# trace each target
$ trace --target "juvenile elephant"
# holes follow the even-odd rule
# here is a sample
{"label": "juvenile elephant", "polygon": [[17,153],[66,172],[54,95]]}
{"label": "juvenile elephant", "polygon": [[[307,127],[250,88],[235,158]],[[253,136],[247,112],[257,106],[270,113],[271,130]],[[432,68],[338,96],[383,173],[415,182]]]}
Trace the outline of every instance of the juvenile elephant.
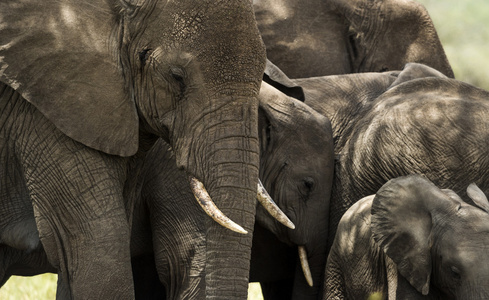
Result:
{"label": "juvenile elephant", "polygon": [[[253,231],[259,166],[258,121],[258,94],[265,62],[265,49],[257,28],[251,2],[243,0],[208,2],[153,0],[134,1],[118,0],[96,1],[88,0],[34,1],[1,1],[0,9],[0,190],[2,207],[15,207],[21,189],[26,188],[32,201],[35,223],[24,223],[22,218],[1,220],[0,239],[2,244],[21,250],[33,251],[42,243],[50,264],[56,268],[60,279],[67,284],[66,293],[57,297],[130,299],[134,297],[130,258],[130,222],[132,218],[134,186],[125,184],[128,174],[132,175],[156,137],[163,137],[173,148],[177,165],[190,176],[201,181],[219,207],[244,228],[233,227],[240,232]],[[207,219],[206,296],[225,299],[246,298],[247,292],[252,236],[233,233]],[[12,182],[19,172],[22,182]]]}
{"label": "juvenile elephant", "polygon": [[303,88],[306,103],[326,116],[331,120],[335,145],[335,176],[331,201],[328,232],[328,245],[332,243],[340,218],[359,199],[374,193],[390,179],[415,173],[424,175],[437,186],[452,189],[466,201],[472,201],[464,194],[465,187],[474,182],[487,194],[489,190],[489,174],[485,172],[489,159],[486,149],[489,144],[489,92],[447,77],[435,70],[419,64],[408,64],[402,72],[369,73],[332,76],[292,80],[283,78],[284,74],[275,69],[270,78],[280,78],[284,92],[293,84],[295,93],[298,85]]}
{"label": "juvenile elephant", "polygon": [[453,77],[453,73],[428,12],[422,5],[412,0],[265,0],[253,0],[258,25],[267,49],[267,57],[281,68],[291,78],[305,78],[319,76],[366,72],[375,72],[399,70],[408,62],[416,62],[428,65],[440,71],[449,77]]}
{"label": "juvenile elephant", "polygon": [[[330,121],[303,103],[287,96],[263,82],[259,95],[260,103],[259,125],[260,131],[260,178],[273,199],[296,226],[293,230],[281,225],[267,215],[263,207],[258,207],[253,241],[250,280],[260,282],[265,299],[316,299],[322,289],[322,279],[327,251],[327,246],[321,236],[326,232],[334,170],[333,140]],[[307,263],[310,269],[310,279],[302,275],[302,268]]]}
{"label": "juvenile elephant", "polygon": [[380,293],[384,299],[487,299],[489,295],[489,203],[483,192],[475,185],[470,185],[467,189],[467,194],[472,197],[473,205],[467,203],[451,190],[441,190],[423,176],[417,174],[393,179],[384,184],[375,195],[365,197],[353,205],[341,219],[327,263],[324,299],[366,299],[374,293]]}

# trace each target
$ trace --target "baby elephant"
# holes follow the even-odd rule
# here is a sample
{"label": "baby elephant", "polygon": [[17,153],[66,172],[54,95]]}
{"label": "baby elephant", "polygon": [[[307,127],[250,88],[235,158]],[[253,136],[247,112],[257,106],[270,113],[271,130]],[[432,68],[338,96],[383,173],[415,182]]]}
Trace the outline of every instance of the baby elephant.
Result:
{"label": "baby elephant", "polygon": [[489,204],[486,197],[474,183],[467,188],[467,193],[476,206],[466,203],[452,191],[439,189],[430,181],[418,174],[393,179],[382,186],[376,194],[363,198],[350,208],[341,219],[326,267],[324,299],[365,299],[374,294],[385,299],[489,299]]}

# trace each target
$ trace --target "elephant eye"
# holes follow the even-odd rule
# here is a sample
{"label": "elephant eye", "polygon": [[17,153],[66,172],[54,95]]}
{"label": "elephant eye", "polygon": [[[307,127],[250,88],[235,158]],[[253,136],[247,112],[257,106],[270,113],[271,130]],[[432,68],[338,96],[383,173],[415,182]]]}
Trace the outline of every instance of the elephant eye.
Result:
{"label": "elephant eye", "polygon": [[459,280],[461,279],[460,270],[454,266],[451,266],[450,269],[451,275],[454,279]]}
{"label": "elephant eye", "polygon": [[313,178],[309,177],[305,177],[302,181],[302,186],[300,189],[301,194],[305,197],[307,198],[312,191],[314,190],[315,186],[315,182]]}
{"label": "elephant eye", "polygon": [[305,186],[310,190],[312,190],[314,187],[314,179],[310,177],[305,177],[303,181]]}
{"label": "elephant eye", "polygon": [[186,88],[184,77],[185,79],[185,71],[182,69],[178,67],[172,67],[170,70],[170,75],[179,86],[180,90],[180,93],[183,94],[185,90],[185,86]]}
{"label": "elephant eye", "polygon": [[140,61],[143,67],[144,65],[145,67],[146,62],[151,54],[153,50],[148,48],[143,50],[138,53]]}
{"label": "elephant eye", "polygon": [[180,75],[172,73],[173,74],[171,74],[174,79],[178,82],[183,82],[183,77]]}

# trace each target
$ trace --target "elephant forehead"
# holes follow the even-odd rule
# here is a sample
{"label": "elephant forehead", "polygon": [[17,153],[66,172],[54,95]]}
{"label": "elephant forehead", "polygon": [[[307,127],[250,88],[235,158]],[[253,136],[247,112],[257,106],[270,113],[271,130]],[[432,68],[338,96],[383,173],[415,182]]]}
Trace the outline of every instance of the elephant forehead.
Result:
{"label": "elephant forehead", "polygon": [[[265,49],[258,32],[251,8],[251,4],[246,1],[222,1],[223,5],[219,7],[216,3],[205,5],[201,4],[191,5],[177,1],[172,1],[167,5],[161,4],[161,10],[154,9],[158,12],[150,14],[143,34],[134,34],[139,48],[156,49],[161,49],[159,57],[164,64],[163,68],[169,69],[173,66],[191,70],[189,74],[194,74],[196,70],[204,75],[203,79],[213,87],[222,88],[227,82],[252,84],[252,94],[256,95],[265,65]],[[189,65],[181,61],[173,61],[171,57],[183,52],[189,54],[196,63]],[[132,29],[137,33],[137,27]],[[191,66],[200,66],[197,69]]]}
{"label": "elephant forehead", "polygon": [[438,232],[440,232],[440,243],[453,244],[453,247],[463,249],[469,251],[480,251],[482,248],[485,251],[489,251],[489,214],[482,210],[469,204],[461,203],[462,204],[454,209],[447,210],[440,216],[433,214],[434,221]]}
{"label": "elephant forehead", "polygon": [[204,11],[200,10],[191,10],[190,12],[182,11],[172,14],[172,27],[171,36],[176,39],[181,41],[190,39],[195,36],[199,34],[203,29],[203,22],[208,18]]}

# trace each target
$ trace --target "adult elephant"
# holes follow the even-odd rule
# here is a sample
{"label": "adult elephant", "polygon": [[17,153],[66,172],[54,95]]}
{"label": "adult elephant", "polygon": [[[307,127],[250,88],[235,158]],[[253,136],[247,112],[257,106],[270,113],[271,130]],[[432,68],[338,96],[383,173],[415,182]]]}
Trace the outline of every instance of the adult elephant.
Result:
{"label": "adult elephant", "polygon": [[[44,1],[41,6],[37,1],[4,1],[0,5],[0,112],[0,166],[2,205],[9,206],[19,195],[19,189],[26,188],[32,200],[35,224],[24,224],[21,219],[2,220],[1,242],[22,250],[34,250],[42,243],[50,263],[58,270],[59,278],[69,286],[60,297],[82,297],[130,299],[134,297],[130,258],[130,222],[133,203],[124,201],[134,192],[131,186],[124,186],[129,170],[138,163],[157,136],[164,138],[173,148],[177,165],[205,185],[215,202],[247,231],[253,231],[259,165],[258,122],[258,94],[265,62],[265,51],[249,1],[202,2],[153,0],[141,1]],[[205,279],[207,297],[224,299],[245,298],[247,294],[252,235],[235,234],[209,220],[207,233],[207,275]],[[23,182],[12,182],[18,171]],[[39,235],[31,234],[37,227]]]}
{"label": "adult elephant", "polygon": [[428,12],[421,4],[411,0],[353,0],[253,0],[258,25],[267,49],[267,57],[292,78],[297,78],[365,72],[375,72],[401,70],[407,62],[416,62],[428,65],[450,77],[454,76]]}
{"label": "adult elephant", "polygon": [[395,299],[487,299],[489,295],[489,263],[486,258],[489,248],[489,203],[485,195],[473,184],[466,189],[475,206],[465,202],[451,190],[441,190],[428,180],[420,175],[412,175],[393,179],[384,184],[375,195],[366,197],[354,204],[345,214],[341,220],[326,268],[326,285],[324,299],[366,299],[376,292],[384,298]]}
{"label": "adult elephant", "polygon": [[409,64],[400,72],[368,73],[331,76],[291,80],[274,67],[269,77],[285,91],[290,87],[302,86],[305,96],[305,102],[331,120],[335,147],[335,177],[331,201],[328,239],[332,242],[340,218],[356,201],[375,192],[390,179],[414,173],[423,174],[439,187],[452,189],[468,202],[463,190],[474,181],[485,193],[489,193],[489,175],[484,171],[489,160],[486,149],[489,142],[489,124],[486,117],[489,113],[489,92],[456,80],[448,78],[436,70],[420,64]]}
{"label": "adult elephant", "polygon": [[[260,142],[260,178],[278,205],[295,225],[295,229],[290,229],[271,218],[262,206],[258,206],[252,250],[250,280],[261,282],[270,288],[264,288],[267,299],[317,299],[321,294],[322,280],[326,258],[326,240],[321,238],[327,233],[327,218],[333,178],[333,161],[332,134],[329,120],[301,102],[287,96],[263,82],[260,92],[259,120]],[[160,140],[149,152],[143,171],[140,202],[136,209],[132,243],[134,274],[137,298],[146,299],[155,295],[166,294],[167,299],[198,299],[204,283],[202,277],[206,273],[205,254],[208,247],[204,218],[186,182],[186,174],[172,164],[173,155],[164,141]],[[272,248],[276,242],[263,239],[263,232],[267,232],[275,239],[280,240],[281,248]],[[306,255],[301,264],[310,266],[306,269],[307,281],[301,266],[298,248]],[[288,292],[278,291],[275,287],[284,287]],[[289,256],[288,260],[283,261],[278,257]],[[158,285],[158,277],[164,287]]]}

